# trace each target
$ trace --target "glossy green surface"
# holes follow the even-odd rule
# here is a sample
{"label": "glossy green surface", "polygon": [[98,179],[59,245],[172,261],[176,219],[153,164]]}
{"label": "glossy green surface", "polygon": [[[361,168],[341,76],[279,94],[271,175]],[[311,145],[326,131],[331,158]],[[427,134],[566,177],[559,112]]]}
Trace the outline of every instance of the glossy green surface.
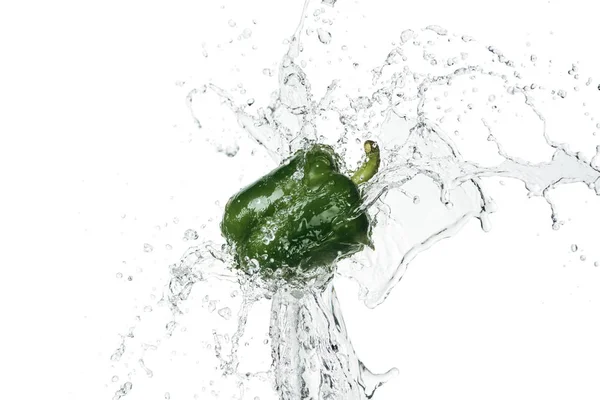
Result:
{"label": "glossy green surface", "polygon": [[258,261],[258,271],[265,279],[277,276],[289,281],[304,281],[318,266],[330,271],[336,260],[346,257],[363,249],[364,245],[370,245],[370,226],[368,216],[360,210],[361,198],[357,185],[349,178],[339,172],[335,154],[329,146],[315,145],[310,148],[296,153],[292,159],[234,195],[227,203],[221,228],[223,234],[234,251],[237,267],[247,271],[254,265],[250,260]]}

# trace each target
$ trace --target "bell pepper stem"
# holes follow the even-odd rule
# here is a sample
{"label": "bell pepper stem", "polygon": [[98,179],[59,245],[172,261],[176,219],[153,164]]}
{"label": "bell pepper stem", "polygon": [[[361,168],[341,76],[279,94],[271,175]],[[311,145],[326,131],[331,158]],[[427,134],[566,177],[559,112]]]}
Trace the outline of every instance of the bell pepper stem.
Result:
{"label": "bell pepper stem", "polygon": [[364,148],[366,156],[366,160],[352,176],[351,179],[356,185],[366,182],[372,178],[377,172],[379,168],[380,164],[380,151],[378,146],[376,142],[370,140],[366,140],[364,144]]}

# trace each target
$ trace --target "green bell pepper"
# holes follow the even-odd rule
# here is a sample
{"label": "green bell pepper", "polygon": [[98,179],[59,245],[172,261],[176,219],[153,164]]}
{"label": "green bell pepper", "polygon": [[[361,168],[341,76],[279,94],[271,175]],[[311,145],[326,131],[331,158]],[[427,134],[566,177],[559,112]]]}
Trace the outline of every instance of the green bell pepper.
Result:
{"label": "green bell pepper", "polygon": [[358,185],[369,180],[378,171],[380,160],[379,149],[375,142],[369,140],[364,144],[367,161],[349,178],[339,172],[338,157],[330,146],[317,144],[298,152],[287,162],[231,197],[226,205],[221,230],[235,256],[235,266],[249,273],[257,272],[264,278],[281,278],[289,282],[303,282],[325,271],[331,271],[335,262],[362,250],[365,246],[372,246],[370,235],[370,220],[362,207],[362,200]]}

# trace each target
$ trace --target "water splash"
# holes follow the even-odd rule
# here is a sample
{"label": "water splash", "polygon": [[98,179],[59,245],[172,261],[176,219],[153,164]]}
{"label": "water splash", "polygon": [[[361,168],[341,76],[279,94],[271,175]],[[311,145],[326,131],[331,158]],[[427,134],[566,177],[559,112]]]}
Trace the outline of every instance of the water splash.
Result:
{"label": "water splash", "polygon": [[384,374],[376,375],[371,373],[358,359],[350,342],[333,285],[329,284],[324,291],[308,288],[304,290],[285,288],[281,288],[273,297],[271,316],[270,333],[272,340],[273,371],[279,398],[283,400],[320,399],[364,399],[372,397],[376,389],[388,380],[397,375],[398,371],[394,368]]}
{"label": "water splash", "polygon": [[[382,303],[402,278],[412,260],[441,240],[453,237],[472,219],[478,219],[484,232],[491,229],[490,215],[498,209],[485,185],[488,177],[512,178],[522,182],[529,197],[542,197],[549,206],[549,222],[554,230],[565,224],[551,195],[558,186],[581,182],[600,196],[600,146],[591,160],[555,137],[543,108],[554,101],[567,101],[572,95],[566,91],[526,80],[527,72],[495,46],[483,45],[470,36],[454,34],[435,24],[418,31],[406,30],[400,33],[400,40],[371,72],[372,86],[358,94],[351,85],[334,79],[321,98],[316,98],[302,59],[302,37],[310,3],[306,0],[298,26],[278,67],[278,91],[267,105],[250,114],[244,104],[238,105],[226,91],[211,83],[191,91],[186,99],[197,127],[203,129],[202,116],[194,106],[197,96],[217,95],[251,137],[266,150],[276,165],[315,140],[333,145],[347,164],[341,167],[350,172],[359,160],[358,143],[371,138],[378,142],[385,157],[378,177],[366,185],[364,204],[373,221],[375,247],[339,264],[338,273],[358,281],[365,304],[372,308]],[[229,270],[231,260],[225,248],[216,243],[205,242],[188,250],[178,264],[170,266],[170,279],[159,303],[171,311],[164,333],[170,338],[178,325],[177,318],[185,315],[184,305],[196,285],[212,279],[239,284],[243,296],[237,308],[205,297],[204,307],[224,321],[236,322],[235,331],[212,330],[212,349],[220,371],[241,398],[252,379],[272,384],[281,399],[371,399],[376,388],[398,373],[394,368],[382,375],[372,374],[357,357],[347,333],[332,280],[323,289],[270,286]],[[242,372],[240,346],[252,307],[263,299],[272,300],[270,319],[270,347],[273,363],[268,371]],[[216,149],[234,157],[239,146],[210,140]],[[330,44],[332,35],[323,28],[315,29],[322,44]],[[111,361],[119,363],[126,350],[124,338]],[[120,397],[132,390],[130,381],[118,391]],[[148,370],[141,357],[139,364],[149,377]],[[336,125],[334,129],[322,130],[324,124]],[[333,6],[336,1],[323,1]],[[270,76],[271,69],[262,72]]]}
{"label": "water splash", "polygon": [[[373,69],[373,94],[344,98],[338,93],[339,83],[334,80],[320,100],[314,100],[309,79],[301,66],[297,64],[299,38],[295,36],[288,52],[280,64],[278,97],[270,104],[269,113],[260,112],[258,118],[249,115],[235,105],[224,91],[212,86],[237,116],[240,123],[272,156],[277,164],[311,141],[331,141],[316,128],[326,112],[336,112],[343,127],[343,136],[333,143],[343,158],[350,153],[354,140],[376,139],[383,150],[385,167],[374,182],[368,184],[364,199],[375,221],[375,251],[368,249],[354,259],[358,266],[341,268],[340,273],[355,279],[361,286],[366,305],[372,308],[382,303],[402,277],[411,261],[421,252],[443,239],[452,237],[472,218],[478,218],[484,231],[491,229],[489,215],[497,208],[485,189],[483,179],[491,177],[513,178],[522,181],[530,197],[543,197],[549,206],[552,228],[558,230],[563,223],[552,199],[552,191],[562,184],[583,183],[600,195],[600,175],[597,156],[590,160],[550,137],[548,124],[535,99],[545,89],[532,84],[525,84],[512,61],[494,46],[483,46],[473,39],[463,36],[453,45],[445,45],[443,58],[432,50],[435,44],[444,44],[449,31],[439,26],[428,26],[420,34],[408,29],[401,33],[401,43],[390,51],[383,64]],[[520,120],[513,115],[500,119],[502,108],[529,117],[530,132],[510,132]],[[534,144],[541,160],[533,162],[518,147],[525,139]],[[456,93],[461,102],[470,96],[468,92],[475,93],[473,101],[462,105],[449,93]],[[478,85],[493,93],[478,101]],[[400,213],[398,210],[415,209],[415,197],[420,205],[415,213]],[[411,193],[412,207],[405,202],[406,193]],[[447,98],[448,107],[441,107],[441,98]],[[424,198],[440,200],[423,203]],[[475,103],[482,111],[473,111]],[[488,57],[490,53],[494,56],[491,64]],[[469,131],[461,135],[458,130]]]}

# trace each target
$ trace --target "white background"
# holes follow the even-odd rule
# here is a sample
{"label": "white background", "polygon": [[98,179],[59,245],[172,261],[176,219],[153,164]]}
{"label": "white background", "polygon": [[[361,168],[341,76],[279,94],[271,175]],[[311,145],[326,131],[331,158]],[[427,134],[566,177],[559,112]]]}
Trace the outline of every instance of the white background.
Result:
{"label": "white background", "polygon": [[[183,229],[199,227],[239,184],[241,162],[229,160],[206,145],[195,128],[185,104],[186,93],[211,79],[230,90],[243,80],[249,96],[264,104],[277,82],[262,75],[263,68],[274,68],[285,50],[283,40],[293,32],[301,11],[302,1],[193,1],[182,2],[128,1],[72,1],[3,3],[0,7],[0,226],[1,306],[0,352],[2,397],[13,399],[111,399],[109,359],[147,290],[151,276],[160,276],[188,245],[181,240]],[[401,375],[381,389],[375,399],[597,399],[600,395],[600,324],[600,269],[592,265],[600,256],[598,237],[600,200],[585,188],[577,186],[561,188],[558,198],[568,223],[558,233],[550,230],[549,211],[540,199],[527,199],[520,185],[511,183],[493,193],[501,209],[493,216],[494,230],[484,235],[474,221],[461,234],[419,257],[385,304],[369,311],[357,301],[354,285],[340,281],[339,291],[350,336],[360,357],[374,372],[397,366]],[[412,2],[339,0],[335,8],[341,13],[366,14],[365,23],[351,32],[367,42],[378,64],[402,30],[437,24],[524,57],[528,40],[537,52],[568,64],[579,60],[590,71],[600,71],[596,40],[600,35],[597,14],[589,1],[418,1]],[[236,39],[246,26],[254,33],[247,43]],[[143,243],[161,243],[150,256],[142,251]],[[136,275],[133,283],[114,277],[119,272]],[[164,240],[172,240],[172,252],[164,250]],[[571,252],[571,243],[579,244],[579,252]],[[352,39],[331,46],[353,45]],[[201,55],[203,42],[209,57]],[[164,398],[162,391],[151,398]]]}

